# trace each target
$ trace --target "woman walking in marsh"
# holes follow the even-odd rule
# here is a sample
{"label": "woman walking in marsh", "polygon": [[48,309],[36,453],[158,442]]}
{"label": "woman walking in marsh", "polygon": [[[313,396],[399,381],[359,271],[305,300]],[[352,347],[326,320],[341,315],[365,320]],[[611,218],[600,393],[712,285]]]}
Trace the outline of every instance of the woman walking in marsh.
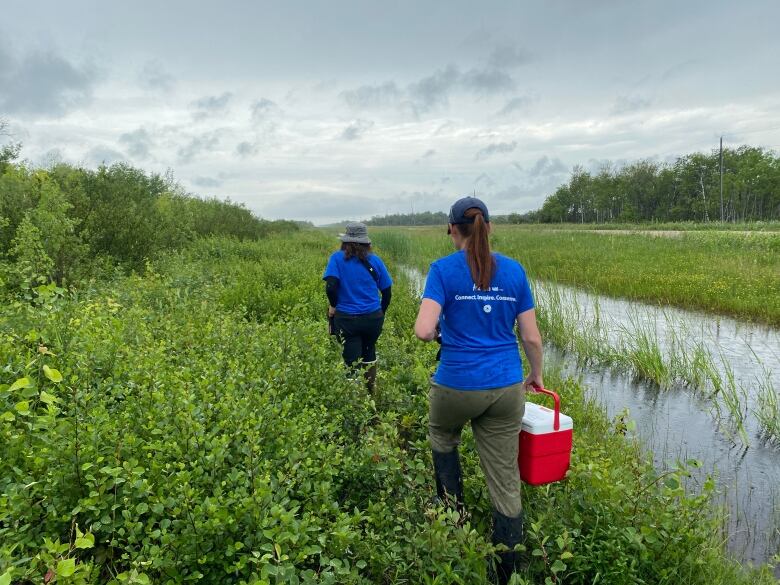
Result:
{"label": "woman walking in marsh", "polygon": [[[491,252],[488,236],[490,231],[489,214],[486,205],[476,197],[465,197],[455,202],[450,211],[448,232],[457,251],[432,263],[415,326],[415,335],[426,342],[435,339],[440,328],[442,345],[441,360],[433,378],[429,394],[429,435],[432,449],[437,493],[440,500],[463,511],[463,487],[458,447],[463,426],[470,421],[493,506],[493,543],[505,545],[509,550],[500,554],[496,574],[499,583],[507,583],[518,562],[514,547],[522,541],[523,531],[518,454],[518,438],[525,406],[525,387],[532,384],[542,385],[542,343],[536,321],[532,293],[523,267],[513,259]],[[521,342],[530,363],[530,371],[525,381],[514,325],[519,327]]]}
{"label": "woman walking in marsh", "polygon": [[333,332],[343,344],[343,357],[346,365],[354,370],[363,369],[367,389],[372,392],[376,384],[377,368],[376,343],[381,333],[385,314],[390,303],[392,280],[383,262],[371,249],[371,242],[365,225],[361,223],[349,223],[341,237],[341,249],[331,255],[323,276],[326,283],[326,294],[329,301],[328,316],[332,321]]}

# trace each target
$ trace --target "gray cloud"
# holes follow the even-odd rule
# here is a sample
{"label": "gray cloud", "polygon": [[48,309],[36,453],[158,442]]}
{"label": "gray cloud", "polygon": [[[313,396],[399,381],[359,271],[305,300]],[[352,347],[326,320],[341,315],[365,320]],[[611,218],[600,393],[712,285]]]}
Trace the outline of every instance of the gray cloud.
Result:
{"label": "gray cloud", "polygon": [[396,106],[400,103],[403,97],[403,93],[393,81],[389,81],[379,85],[364,85],[355,89],[341,92],[340,97],[351,107],[358,109],[372,109]]}
{"label": "gray cloud", "polygon": [[142,127],[132,132],[122,134],[119,139],[120,143],[126,146],[128,154],[132,157],[140,159],[144,159],[150,157],[150,148],[152,145],[152,139],[147,130]]}
{"label": "gray cloud", "polygon": [[475,160],[481,160],[497,154],[502,154],[511,152],[515,150],[517,146],[517,141],[510,142],[512,143],[504,142],[491,144],[477,152],[475,156]]}
{"label": "gray cloud", "polygon": [[252,143],[248,141],[242,141],[237,145],[236,149],[236,153],[240,156],[244,158],[251,157],[258,153],[259,148],[256,143]]}
{"label": "gray cloud", "polygon": [[499,67],[491,66],[484,68],[471,68],[464,73],[454,65],[450,64],[430,75],[425,76],[401,89],[395,81],[388,81],[378,85],[364,85],[354,89],[341,92],[340,97],[351,107],[355,109],[408,108],[414,116],[448,105],[451,93],[458,89],[477,95],[489,95],[511,91],[516,85],[511,75]]}
{"label": "gray cloud", "polygon": [[29,53],[19,61],[0,47],[0,109],[6,113],[39,115],[59,117],[68,111],[86,104],[90,101],[94,87],[98,79],[97,71],[89,65],[77,65],[50,51]]}
{"label": "gray cloud", "polygon": [[177,152],[180,162],[186,164],[190,162],[204,152],[212,150],[219,145],[219,138],[213,133],[192,138],[188,144],[179,148]]}
{"label": "gray cloud", "polygon": [[218,96],[206,96],[192,102],[191,105],[195,110],[193,116],[197,119],[203,119],[210,116],[224,111],[228,105],[233,96],[232,92],[225,92]]}
{"label": "gray cloud", "polygon": [[661,74],[660,79],[665,82],[690,73],[696,65],[702,64],[702,61],[698,59],[689,59],[682,62],[678,63],[667,69]]}
{"label": "gray cloud", "polygon": [[496,183],[490,175],[486,173],[481,173],[474,181],[474,185],[476,186],[481,184],[487,188],[494,186]]}
{"label": "gray cloud", "polygon": [[145,63],[139,75],[139,81],[142,86],[147,89],[165,91],[170,91],[173,87],[175,83],[174,77],[165,71],[159,61],[153,60]]}
{"label": "gray cloud", "polygon": [[434,135],[437,136],[445,133],[449,131],[453,130],[458,127],[453,121],[449,120],[440,125],[434,132]]}
{"label": "gray cloud", "polygon": [[426,152],[414,161],[414,164],[418,165],[422,163],[422,162],[435,156],[436,154],[436,150],[432,149],[427,149]]}
{"label": "gray cloud", "polygon": [[279,110],[278,105],[274,102],[266,98],[261,98],[253,103],[250,107],[251,117],[254,122],[258,122],[262,121]]}
{"label": "gray cloud", "polygon": [[209,188],[213,188],[223,186],[224,180],[219,178],[198,176],[192,180],[193,184],[199,187]]}
{"label": "gray cloud", "polygon": [[408,92],[415,106],[421,111],[427,111],[441,105],[447,105],[450,91],[455,87],[460,77],[460,73],[455,66],[449,65],[443,70],[438,71],[432,75],[423,78],[409,86]]}
{"label": "gray cloud", "polygon": [[631,113],[647,109],[652,105],[652,101],[650,99],[640,96],[618,96],[610,112],[613,115],[619,115]]}
{"label": "gray cloud", "polygon": [[507,69],[516,68],[526,64],[532,61],[532,55],[527,51],[512,45],[498,45],[492,52],[488,60],[488,65],[496,69]]}
{"label": "gray cloud", "polygon": [[494,68],[486,69],[472,69],[468,71],[461,77],[460,82],[461,86],[475,93],[486,95],[510,91],[515,88],[515,83],[511,76],[504,71]]}
{"label": "gray cloud", "polygon": [[349,141],[356,140],[362,137],[374,124],[373,122],[368,120],[358,119],[353,122],[343,130],[340,136],[343,140]]}
{"label": "gray cloud", "polygon": [[526,96],[519,96],[509,100],[497,114],[499,116],[507,116],[528,107],[532,101],[530,97]]}
{"label": "gray cloud", "polygon": [[529,172],[529,176],[533,178],[544,177],[552,175],[557,175],[567,173],[569,168],[558,158],[551,158],[546,155],[544,155],[536,161],[536,162]]}

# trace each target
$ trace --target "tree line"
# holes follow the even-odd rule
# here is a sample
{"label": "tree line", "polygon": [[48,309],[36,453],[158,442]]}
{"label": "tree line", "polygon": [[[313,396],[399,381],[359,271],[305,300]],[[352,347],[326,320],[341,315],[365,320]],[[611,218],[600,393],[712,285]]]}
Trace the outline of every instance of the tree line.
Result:
{"label": "tree line", "polygon": [[558,222],[598,223],[602,222],[683,221],[723,221],[736,222],[780,219],[780,158],[771,150],[759,147],[743,146],[736,149],[723,149],[722,198],[720,152],[689,154],[666,164],[644,159],[618,168],[609,162],[595,172],[589,172],[578,166],[574,168],[569,179],[547,198],[539,210],[518,217],[518,222],[525,221],[549,223]]}
{"label": "tree line", "polygon": [[424,212],[403,214],[390,214],[382,216],[374,216],[365,222],[368,226],[403,226],[426,225],[443,225],[447,223],[448,218],[448,214],[443,212],[433,212],[428,211]]}
{"label": "tree line", "polygon": [[[670,163],[643,160],[620,166],[607,162],[596,171],[589,171],[580,166],[575,166],[569,179],[546,198],[541,208],[535,211],[490,216],[495,223],[544,223],[575,222],[579,223],[709,221],[739,222],[780,220],[780,157],[770,149],[742,145],[735,149],[724,149],[722,171],[719,151],[688,154]],[[442,225],[447,222],[447,214],[441,211],[373,216],[367,223],[376,226]]]}
{"label": "tree line", "polygon": [[0,149],[0,288],[19,290],[51,282],[59,285],[111,270],[118,265],[130,270],[142,269],[146,261],[162,251],[181,247],[200,236],[225,235],[243,239],[261,238],[274,231],[300,229],[294,222],[262,220],[240,204],[213,198],[201,199],[186,193],[171,177],[152,173],[121,163],[92,170],[67,164],[57,164],[46,170],[15,161],[19,153],[17,145],[8,145]]}

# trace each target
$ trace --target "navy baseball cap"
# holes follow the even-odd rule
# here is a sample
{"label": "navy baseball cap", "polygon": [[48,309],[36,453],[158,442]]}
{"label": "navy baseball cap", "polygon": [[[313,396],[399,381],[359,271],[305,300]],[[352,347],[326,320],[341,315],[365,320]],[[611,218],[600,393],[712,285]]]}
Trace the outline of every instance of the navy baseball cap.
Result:
{"label": "navy baseball cap", "polygon": [[448,223],[453,224],[470,224],[474,223],[474,218],[466,217],[465,213],[468,209],[475,208],[479,209],[482,213],[485,222],[489,222],[489,214],[486,205],[478,198],[470,196],[466,196],[456,201],[450,209],[449,214]]}

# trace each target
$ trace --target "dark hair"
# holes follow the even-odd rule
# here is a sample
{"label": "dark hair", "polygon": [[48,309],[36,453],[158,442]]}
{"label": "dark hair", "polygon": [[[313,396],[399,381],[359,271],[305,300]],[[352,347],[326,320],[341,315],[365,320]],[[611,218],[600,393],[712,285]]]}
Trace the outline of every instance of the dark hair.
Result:
{"label": "dark hair", "polygon": [[484,219],[482,211],[477,208],[470,208],[463,214],[468,218],[474,218],[474,224],[459,224],[455,226],[460,234],[467,240],[466,247],[466,257],[474,284],[484,291],[489,290],[490,285],[495,268],[495,260],[491,252],[488,234],[488,224]]}
{"label": "dark hair", "polygon": [[348,260],[352,257],[357,257],[360,261],[365,260],[371,251],[371,244],[363,244],[352,242],[343,242],[340,249],[345,252],[345,259]]}

